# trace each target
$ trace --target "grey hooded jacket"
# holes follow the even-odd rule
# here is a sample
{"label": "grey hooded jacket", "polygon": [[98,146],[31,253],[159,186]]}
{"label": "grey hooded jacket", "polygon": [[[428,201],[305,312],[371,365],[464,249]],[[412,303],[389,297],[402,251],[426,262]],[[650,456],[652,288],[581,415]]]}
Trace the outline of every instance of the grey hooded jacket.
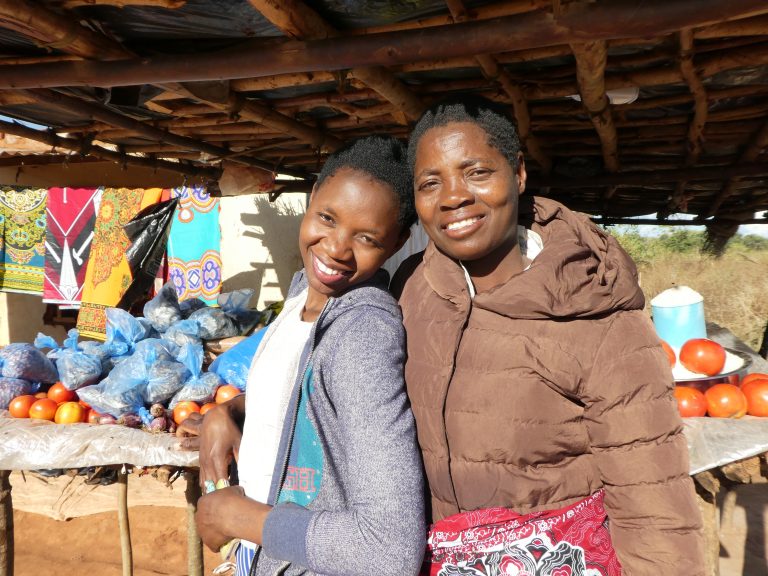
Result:
{"label": "grey hooded jacket", "polygon": [[[416,439],[415,425],[404,387],[405,336],[400,308],[387,290],[387,273],[381,270],[374,278],[327,302],[313,327],[287,411],[268,503],[274,506],[264,525],[263,546],[259,549],[249,574],[261,576],[310,574],[337,575],[417,575],[425,548],[424,488],[421,455]],[[292,282],[289,297],[297,294],[308,285],[303,272],[298,272]]]}

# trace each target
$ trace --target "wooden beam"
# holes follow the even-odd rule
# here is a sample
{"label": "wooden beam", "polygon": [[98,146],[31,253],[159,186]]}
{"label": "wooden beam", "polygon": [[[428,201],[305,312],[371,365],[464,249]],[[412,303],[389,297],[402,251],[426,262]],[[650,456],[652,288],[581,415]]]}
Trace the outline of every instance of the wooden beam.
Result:
{"label": "wooden beam", "polygon": [[62,5],[67,10],[84,6],[114,6],[119,8],[123,8],[131,6],[137,6],[152,7],[168,9],[177,9],[182,7],[186,4],[187,0],[63,0]]}
{"label": "wooden beam", "polygon": [[[161,143],[167,143],[176,145],[185,149],[200,151],[215,157],[224,157],[230,154],[230,150],[150,126],[142,122],[112,111],[97,104],[88,102],[50,90],[41,89],[27,91],[27,93],[38,101],[53,105],[61,109],[79,114],[86,115],[92,119],[102,121],[117,127],[126,129]],[[251,158],[238,158],[239,162],[248,165],[269,170],[274,169],[272,164]],[[294,173],[293,175],[299,177],[306,177],[306,173]]]}
{"label": "wooden beam", "polygon": [[[685,29],[680,32],[679,39],[680,46],[679,57],[681,75],[685,80],[694,99],[694,114],[689,124],[687,138],[687,146],[685,166],[689,167],[696,164],[701,153],[704,137],[704,130],[708,113],[708,100],[706,90],[693,65],[694,45],[694,37],[691,29]],[[687,181],[681,179],[677,182],[675,190],[668,204],[667,209],[660,212],[659,216],[665,217],[679,209],[685,211],[687,202],[685,193]]]}
{"label": "wooden beam", "polygon": [[[762,125],[755,133],[740,156],[739,163],[754,162],[768,146],[768,119]],[[708,209],[701,217],[709,217],[716,216],[723,204],[735,191],[739,182],[739,176],[730,175],[729,178]]]}
{"label": "wooden beam", "polygon": [[52,50],[59,50],[85,58],[97,57],[104,60],[109,60],[130,57],[131,53],[116,42],[109,39],[103,35],[86,28],[74,19],[69,20],[54,12],[39,3],[26,0],[1,0],[0,5],[0,20],[3,26],[35,41],[38,46]]}
{"label": "wooden beam", "polygon": [[[702,222],[695,220],[669,220],[671,219],[660,220],[649,218],[627,218],[605,217],[599,218],[591,218],[593,222],[599,225],[643,225],[666,226],[702,226]],[[740,220],[740,224],[768,224],[768,219],[760,218],[750,218],[752,219]]]}
{"label": "wooden beam", "polygon": [[768,28],[768,15],[763,15],[750,18],[717,23],[694,31],[694,37],[697,39],[711,39],[727,37],[752,36],[761,36],[765,35]]}
{"label": "wooden beam", "polygon": [[609,3],[569,3],[555,22],[544,10],[516,16],[408,31],[300,42],[290,40],[255,46],[242,45],[239,49],[199,55],[192,59],[187,56],[165,56],[109,62],[66,62],[25,66],[0,67],[0,88],[23,88],[90,85],[102,87],[151,83],[187,82],[268,76],[276,74],[336,70],[365,66],[383,66],[436,58],[445,58],[625,37],[656,36],[688,27],[703,26],[730,17],[755,13],[765,9],[765,0],[730,0],[726,5],[720,0],[698,0],[695,11],[691,9],[689,0],[670,0],[661,4],[635,0],[614,0]]}
{"label": "wooden beam", "polygon": [[272,90],[289,87],[300,86],[304,86],[334,82],[338,82],[338,77],[331,72],[317,71],[317,72],[286,74],[280,74],[259,78],[249,78],[232,80],[230,84],[231,89],[240,92]]}
{"label": "wooden beam", "polygon": [[54,148],[62,148],[75,151],[81,154],[85,154],[122,164],[132,164],[157,169],[162,169],[184,174],[190,176],[200,176],[214,180],[218,179],[221,171],[215,168],[197,166],[189,164],[169,162],[146,157],[134,156],[92,145],[88,142],[80,139],[62,137],[52,132],[43,132],[16,123],[0,121],[0,132],[4,132],[45,143]]}
{"label": "wooden beam", "polygon": [[577,64],[577,80],[583,104],[600,138],[603,154],[603,159],[606,170],[610,172],[619,171],[618,146],[616,128],[614,124],[609,101],[605,89],[605,68],[607,61],[607,50],[605,41],[594,41],[583,43],[575,43],[571,45]]}
{"label": "wooden beam", "polygon": [[[272,23],[290,37],[299,40],[316,40],[339,37],[340,33],[311,8],[300,0],[249,0],[250,4]],[[375,67],[355,67],[350,71],[351,75],[369,86],[405,114],[408,119],[416,121],[426,107],[419,99],[404,83],[383,67]]]}

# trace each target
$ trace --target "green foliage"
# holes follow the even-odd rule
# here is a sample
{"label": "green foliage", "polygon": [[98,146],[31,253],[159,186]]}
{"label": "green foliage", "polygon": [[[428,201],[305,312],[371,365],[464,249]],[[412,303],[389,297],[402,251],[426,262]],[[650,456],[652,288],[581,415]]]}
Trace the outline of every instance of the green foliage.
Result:
{"label": "green foliage", "polygon": [[[646,263],[664,255],[677,254],[697,254],[702,250],[706,236],[704,231],[692,230],[683,228],[671,229],[656,237],[642,235],[638,226],[623,226],[621,230],[608,230],[637,263]],[[737,234],[728,242],[727,251],[752,252],[768,251],[768,238],[753,234],[743,235]]]}

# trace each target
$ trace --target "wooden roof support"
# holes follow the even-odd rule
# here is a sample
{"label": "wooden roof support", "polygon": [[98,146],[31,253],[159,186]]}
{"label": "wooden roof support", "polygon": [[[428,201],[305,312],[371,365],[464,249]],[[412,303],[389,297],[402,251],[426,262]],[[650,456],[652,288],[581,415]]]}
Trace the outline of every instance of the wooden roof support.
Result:
{"label": "wooden roof support", "polygon": [[230,88],[238,92],[273,90],[282,88],[298,86],[304,86],[334,82],[338,82],[338,77],[331,72],[317,71],[317,72],[286,74],[280,74],[259,78],[248,78],[231,81]]}
{"label": "wooden roof support", "polygon": [[[250,4],[272,23],[293,39],[315,40],[338,37],[340,33],[311,8],[300,0],[249,0]],[[386,69],[380,66],[374,67],[356,67],[351,70],[350,74],[374,90],[391,103],[411,121],[416,121],[426,107],[407,86]]]}
{"label": "wooden roof support", "polygon": [[[689,124],[687,139],[686,167],[694,166],[697,162],[701,153],[704,137],[704,130],[708,113],[708,101],[706,89],[697,74],[693,64],[694,46],[694,38],[692,30],[688,28],[681,31],[679,36],[680,48],[679,56],[681,73],[687,84],[694,99],[694,115]],[[685,193],[687,182],[681,179],[677,182],[675,190],[666,208],[658,213],[660,219],[666,218],[670,214],[681,208],[685,212],[687,202]]]}
{"label": "wooden roof support", "polygon": [[768,15],[762,15],[749,18],[730,21],[719,23],[695,30],[693,35],[697,39],[708,39],[728,37],[749,36],[757,36],[764,35],[768,25]]}
{"label": "wooden roof support", "polygon": [[[531,130],[531,121],[527,103],[520,88],[512,79],[505,69],[501,67],[493,56],[488,54],[481,54],[474,58],[487,79],[497,82],[512,101],[515,116],[517,123],[518,134],[529,154],[540,166],[544,173],[549,173],[553,163],[543,151],[538,140]],[[462,22],[468,19],[467,11],[462,0],[446,0],[446,3],[455,22]]]}
{"label": "wooden roof support", "polygon": [[215,168],[195,166],[188,164],[170,162],[146,157],[135,156],[92,145],[88,142],[79,139],[62,137],[50,132],[43,132],[16,123],[0,121],[0,132],[12,134],[47,144],[54,148],[63,148],[121,164],[131,164],[158,169],[162,169],[184,174],[195,177],[202,177],[212,179],[218,179],[221,170]]}
{"label": "wooden roof support", "polygon": [[613,121],[610,104],[605,89],[605,78],[604,74],[607,61],[606,42],[598,40],[593,42],[581,43],[575,43],[571,45],[577,64],[577,79],[582,102],[600,138],[603,154],[603,159],[606,170],[610,172],[615,172],[619,170],[618,148],[616,128]]}
{"label": "wooden roof support", "polygon": [[51,50],[58,50],[85,58],[98,58],[104,60],[125,58],[133,55],[118,43],[98,33],[84,27],[74,19],[68,20],[46,8],[39,3],[26,0],[0,0],[0,20],[3,26],[35,41],[38,46]]}
{"label": "wooden roof support", "polygon": [[[230,150],[150,126],[142,122],[107,109],[99,105],[88,102],[50,90],[42,89],[26,91],[30,96],[38,101],[53,105],[61,109],[89,116],[90,118],[104,122],[120,128],[126,129],[158,142],[173,144],[185,149],[200,151],[215,157],[224,157],[229,154]],[[274,166],[269,163],[250,158],[238,158],[240,163],[268,170],[273,170]],[[307,177],[306,173],[297,172],[290,174],[299,177]]]}
{"label": "wooden roof support", "polygon": [[[748,163],[756,161],[761,154],[768,146],[768,120],[762,124],[762,126],[755,133],[740,156],[738,163]],[[725,201],[731,196],[738,186],[739,181],[739,177],[731,176],[725,184],[712,203],[706,213],[700,215],[700,217],[708,218],[717,215]]]}
{"label": "wooden roof support", "polygon": [[649,3],[642,0],[613,0],[609,3],[570,3],[564,6],[562,15],[555,21],[547,11],[531,12],[519,15],[416,30],[301,42],[289,40],[285,41],[204,55],[191,59],[186,56],[164,56],[108,62],[63,62],[52,64],[0,67],[0,87],[23,88],[90,85],[105,87],[119,85],[152,84],[245,78],[286,73],[339,70],[361,66],[398,64],[441,57],[447,58],[614,38],[666,34],[687,27],[703,26],[721,20],[725,10],[732,17],[765,11],[765,0],[729,0],[726,7],[721,0],[697,0],[696,10],[691,10],[690,0],[669,0],[663,3]]}

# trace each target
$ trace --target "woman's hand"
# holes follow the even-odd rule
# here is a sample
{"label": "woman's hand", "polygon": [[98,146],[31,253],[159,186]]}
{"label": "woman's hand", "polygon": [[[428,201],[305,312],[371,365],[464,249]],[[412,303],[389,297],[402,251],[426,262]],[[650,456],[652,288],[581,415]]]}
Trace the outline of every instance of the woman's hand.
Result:
{"label": "woman's hand", "polygon": [[200,444],[200,435],[203,417],[198,413],[193,412],[182,423],[178,425],[176,432],[176,436],[181,438],[179,445],[182,450],[195,451],[199,450]]}
{"label": "woman's hand", "polygon": [[198,534],[204,543],[213,551],[217,551],[228,542],[234,538],[241,538],[258,544],[262,544],[262,536],[263,526],[271,507],[246,497],[242,487],[234,486],[214,491],[198,499],[198,507],[196,515],[196,522]]}

